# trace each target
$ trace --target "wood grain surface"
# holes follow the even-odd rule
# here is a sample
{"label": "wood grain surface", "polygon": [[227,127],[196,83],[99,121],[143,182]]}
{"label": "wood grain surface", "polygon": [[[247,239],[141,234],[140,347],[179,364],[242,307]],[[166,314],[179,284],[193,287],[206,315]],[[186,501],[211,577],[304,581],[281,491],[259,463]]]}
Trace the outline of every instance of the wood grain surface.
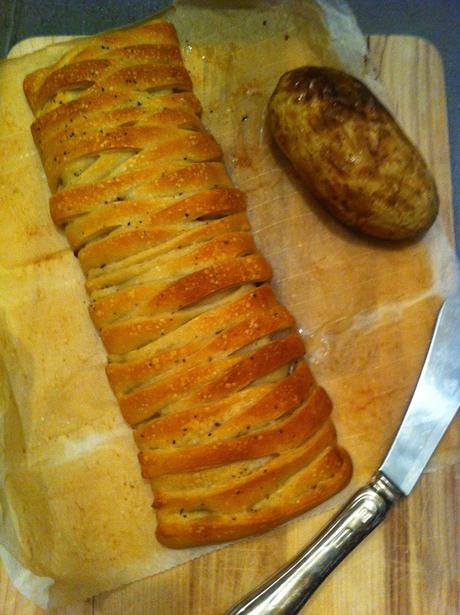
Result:
{"label": "wood grain surface", "polygon": [[[458,615],[460,611],[460,522],[457,510],[460,500],[460,464],[447,464],[424,475],[410,498],[400,502],[387,520],[342,564],[316,593],[302,612],[312,615]],[[270,533],[262,539],[246,541],[218,551],[156,576],[76,605],[54,611],[58,615],[220,615],[243,595],[291,558],[333,516],[330,510],[310,518],[308,524],[293,524]],[[370,39],[371,58],[393,101],[396,115],[427,158],[437,180],[441,198],[443,224],[450,238],[453,232],[447,123],[442,65],[438,53],[427,42],[411,37],[378,36]],[[41,615],[45,612],[17,593],[2,570],[0,574],[0,615]],[[458,420],[452,429],[458,431]]]}

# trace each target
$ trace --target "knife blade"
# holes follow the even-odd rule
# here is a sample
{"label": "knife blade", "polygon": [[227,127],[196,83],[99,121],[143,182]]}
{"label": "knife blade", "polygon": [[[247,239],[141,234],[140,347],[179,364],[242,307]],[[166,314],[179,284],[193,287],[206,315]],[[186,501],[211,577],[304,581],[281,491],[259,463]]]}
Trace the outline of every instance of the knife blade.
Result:
{"label": "knife blade", "polygon": [[410,404],[394,441],[384,461],[379,469],[386,477],[392,481],[404,495],[409,495],[453,418],[460,404],[460,294],[446,300],[440,311],[426,359]]}
{"label": "knife blade", "polygon": [[299,612],[316,589],[332,571],[353,549],[381,523],[394,503],[401,496],[409,495],[437,447],[460,406],[460,293],[446,299],[439,312],[426,358],[412,398],[396,436],[382,464],[367,486],[357,492],[345,507],[319,535],[316,539],[285,567],[228,611],[227,615],[294,615]]}

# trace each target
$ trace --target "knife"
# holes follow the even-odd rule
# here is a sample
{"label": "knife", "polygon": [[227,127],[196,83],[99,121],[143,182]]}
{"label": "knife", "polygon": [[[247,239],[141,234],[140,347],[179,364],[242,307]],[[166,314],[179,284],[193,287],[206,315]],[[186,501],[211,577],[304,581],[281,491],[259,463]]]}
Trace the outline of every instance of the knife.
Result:
{"label": "knife", "polygon": [[294,615],[299,612],[319,585],[354,548],[381,523],[394,503],[401,496],[409,495],[460,406],[460,293],[447,299],[441,307],[426,358],[415,391],[398,432],[382,464],[367,486],[356,493],[345,507],[320,534],[314,541],[283,569],[229,610],[226,615]]}

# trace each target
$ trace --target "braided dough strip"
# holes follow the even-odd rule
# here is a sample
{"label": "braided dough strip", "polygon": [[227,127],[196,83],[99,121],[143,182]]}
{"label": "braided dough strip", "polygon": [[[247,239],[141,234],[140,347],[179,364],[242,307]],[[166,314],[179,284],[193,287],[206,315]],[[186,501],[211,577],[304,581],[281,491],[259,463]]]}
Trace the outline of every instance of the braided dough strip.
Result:
{"label": "braided dough strip", "polygon": [[200,121],[201,105],[193,94],[191,79],[183,64],[176,32],[172,25],[161,20],[77,43],[57,64],[31,73],[24,82],[24,90],[36,117],[32,130],[52,192],[49,209],[56,224],[62,227],[86,274],[91,316],[108,351],[107,375],[126,421],[133,427],[143,476],[151,482],[158,522],[157,539],[174,548],[218,542],[263,532],[319,504],[345,486],[351,477],[350,457],[337,443],[331,416],[332,405],[325,391],[318,386],[306,363],[304,345],[290,313],[278,303],[269,284],[271,267],[255,246],[248,223],[244,193],[235,188],[223,165],[221,149]]}

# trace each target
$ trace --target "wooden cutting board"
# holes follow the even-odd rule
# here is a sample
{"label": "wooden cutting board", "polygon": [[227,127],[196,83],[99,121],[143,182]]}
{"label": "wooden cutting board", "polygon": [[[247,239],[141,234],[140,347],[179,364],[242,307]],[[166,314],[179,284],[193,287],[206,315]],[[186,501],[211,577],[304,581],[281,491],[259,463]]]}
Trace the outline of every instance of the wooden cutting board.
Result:
{"label": "wooden cutting board", "polygon": [[[460,498],[460,464],[453,464],[429,473],[423,477],[412,496],[398,505],[384,524],[342,564],[312,598],[303,612],[313,615],[371,615],[458,615],[460,611],[460,523],[457,509]],[[270,533],[262,539],[241,543],[200,558],[167,572],[77,605],[54,611],[58,615],[220,615],[237,600],[291,558],[332,517],[332,510],[310,518],[307,528],[294,524]],[[370,52],[372,60],[395,105],[396,114],[410,136],[427,153],[438,183],[442,204],[443,225],[451,239],[453,232],[446,105],[442,66],[438,52],[426,42],[413,37],[375,36],[370,38]],[[2,569],[0,575],[0,614],[5,615],[40,615],[45,612],[18,594]]]}

